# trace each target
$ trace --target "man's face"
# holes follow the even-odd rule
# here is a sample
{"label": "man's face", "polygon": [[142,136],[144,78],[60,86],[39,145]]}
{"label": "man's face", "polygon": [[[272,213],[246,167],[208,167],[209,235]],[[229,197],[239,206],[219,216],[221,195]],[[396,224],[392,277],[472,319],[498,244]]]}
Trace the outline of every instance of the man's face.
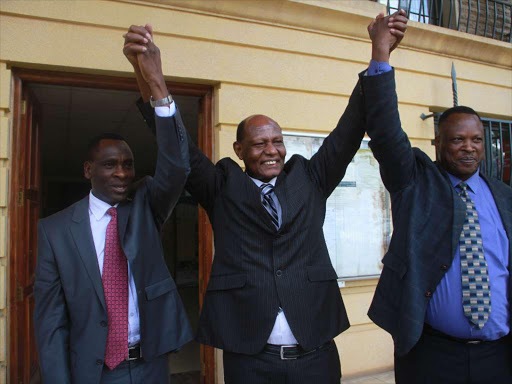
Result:
{"label": "man's face", "polygon": [[244,162],[247,172],[250,176],[263,182],[267,182],[280,174],[284,166],[284,162],[286,155],[286,149],[283,140],[281,129],[278,124],[268,117],[261,115],[256,115],[248,119],[245,124],[243,139],[234,143],[234,149],[238,157]]}
{"label": "man's face", "polygon": [[483,127],[477,116],[461,113],[457,113],[449,116],[442,124],[439,128],[439,135],[435,141],[440,158],[441,165],[446,171],[462,180],[466,180],[475,173],[484,157],[485,152],[484,147],[484,132]]}
{"label": "man's face", "polygon": [[128,195],[130,186],[135,176],[133,155],[129,147],[126,142],[119,140],[105,139],[100,141],[97,152],[93,155],[93,160],[84,162],[84,176],[91,181],[93,195],[99,199],[104,201],[111,205],[114,205],[126,199]]}

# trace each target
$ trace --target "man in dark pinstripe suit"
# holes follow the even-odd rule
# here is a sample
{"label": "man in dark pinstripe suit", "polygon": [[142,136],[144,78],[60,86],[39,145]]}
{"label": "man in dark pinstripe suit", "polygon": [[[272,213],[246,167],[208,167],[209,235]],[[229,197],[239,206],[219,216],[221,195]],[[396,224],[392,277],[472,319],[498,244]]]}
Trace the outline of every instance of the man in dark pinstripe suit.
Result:
{"label": "man in dark pinstripe suit", "polygon": [[[262,115],[252,115],[239,123],[234,150],[239,159],[245,163],[245,171],[230,158],[223,158],[215,165],[189,140],[191,171],[185,187],[207,212],[214,231],[215,257],[200,319],[197,341],[224,350],[224,371],[226,384],[294,383],[303,384],[339,383],[341,375],[339,356],[333,338],[348,328],[349,323],[337,283],[337,275],[331,264],[323,233],[326,200],[342,179],[347,167],[360,145],[365,130],[362,109],[363,86],[360,81],[354,89],[347,107],[337,126],[310,160],[296,154],[285,163],[286,152],[280,127],[273,119]],[[144,55],[144,39],[151,41],[151,27],[131,27],[125,37],[125,55]],[[405,32],[407,19],[399,14],[391,24],[397,37],[392,42],[380,41],[374,44],[374,52],[385,51],[387,58]],[[143,100],[150,100],[146,79],[142,78],[140,69],[134,65]],[[152,125],[152,110],[148,103],[141,104],[141,110],[147,122]],[[175,114],[180,119],[179,113],[173,104],[170,111],[157,108],[156,115]]]}

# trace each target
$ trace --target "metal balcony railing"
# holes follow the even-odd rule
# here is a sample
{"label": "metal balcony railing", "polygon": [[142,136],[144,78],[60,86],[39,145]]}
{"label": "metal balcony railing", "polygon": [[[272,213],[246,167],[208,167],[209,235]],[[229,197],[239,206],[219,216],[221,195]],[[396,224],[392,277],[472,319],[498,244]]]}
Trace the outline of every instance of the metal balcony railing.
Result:
{"label": "metal balcony railing", "polygon": [[379,2],[386,4],[387,8],[388,14],[392,13],[399,9],[404,9],[408,14],[410,20],[431,24],[477,35],[508,42],[512,42],[511,26],[512,22],[512,0],[379,0]]}
{"label": "metal balcony railing", "polygon": [[512,139],[512,121],[508,121],[482,118],[482,122],[484,126],[485,134],[485,146],[486,156],[482,166],[482,171],[487,175],[498,179],[512,187],[511,147]]}

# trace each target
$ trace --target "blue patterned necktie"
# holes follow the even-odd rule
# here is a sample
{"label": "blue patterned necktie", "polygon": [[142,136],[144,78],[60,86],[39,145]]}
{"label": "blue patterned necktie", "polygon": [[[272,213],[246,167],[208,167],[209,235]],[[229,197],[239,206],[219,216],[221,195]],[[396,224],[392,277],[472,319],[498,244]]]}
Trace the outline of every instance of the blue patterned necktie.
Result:
{"label": "blue patterned necktie", "polygon": [[462,296],[464,314],[472,324],[474,324],[479,330],[483,328],[491,312],[491,296],[487,262],[485,261],[480,225],[478,215],[473,201],[467,193],[467,184],[462,182],[458,185],[461,190],[458,194],[466,205],[466,216],[463,228],[459,240],[460,260],[461,264]]}
{"label": "blue patterned necktie", "polygon": [[277,229],[279,229],[279,218],[277,209],[275,204],[271,196],[274,190],[272,184],[266,183],[259,186],[263,197],[262,203],[266,210],[269,214],[271,218],[272,222]]}

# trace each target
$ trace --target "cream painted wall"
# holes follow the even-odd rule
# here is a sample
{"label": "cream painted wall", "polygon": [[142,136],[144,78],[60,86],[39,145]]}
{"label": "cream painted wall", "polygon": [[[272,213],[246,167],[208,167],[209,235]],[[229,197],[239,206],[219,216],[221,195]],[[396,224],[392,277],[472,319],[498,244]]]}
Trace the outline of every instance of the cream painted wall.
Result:
{"label": "cream painted wall", "polygon": [[[238,122],[252,113],[263,113],[274,117],[285,130],[327,133],[332,129],[346,106],[359,72],[365,69],[370,57],[370,46],[365,27],[383,6],[368,1],[272,0],[237,1],[233,0],[156,0],[152,1],[2,0],[0,4],[0,382],[5,381],[6,347],[6,268],[8,264],[6,226],[11,117],[10,104],[10,69],[15,66],[132,77],[131,68],[122,55],[122,35],[130,24],[153,23],[156,42],[160,47],[164,62],[164,72],[169,80],[215,85],[214,101],[215,159],[233,155],[232,147]],[[450,74],[452,62],[456,64],[460,103],[470,105],[486,116],[512,119],[512,45],[427,25],[411,22],[407,36],[391,58],[397,72],[397,88],[402,123],[413,143],[433,157],[433,119],[421,120],[418,115],[452,106]],[[392,341],[388,335],[371,323],[366,314],[377,280],[348,282],[342,290],[352,327],[336,339],[340,350],[344,377],[392,368]],[[217,376],[222,383],[221,353],[217,353]]]}

